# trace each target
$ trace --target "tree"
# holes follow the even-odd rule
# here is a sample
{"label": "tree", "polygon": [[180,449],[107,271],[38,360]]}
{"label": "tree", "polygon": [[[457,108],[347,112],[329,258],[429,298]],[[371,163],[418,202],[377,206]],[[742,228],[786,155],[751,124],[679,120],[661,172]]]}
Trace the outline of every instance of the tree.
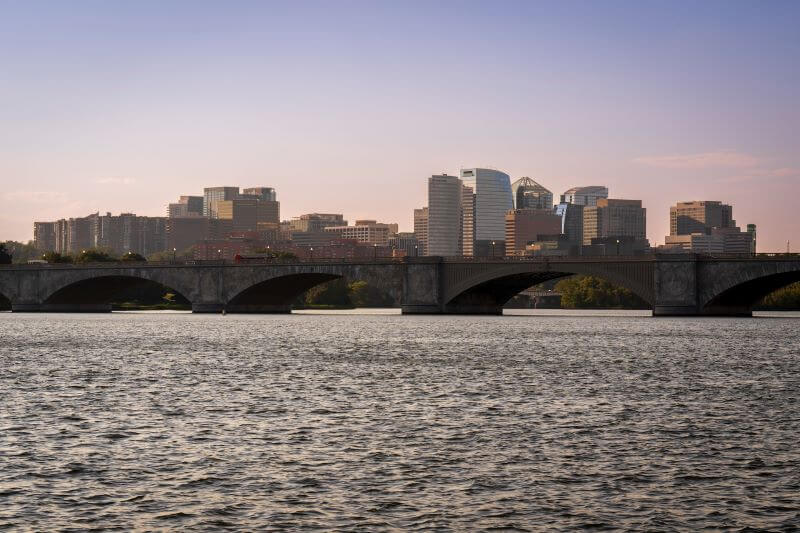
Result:
{"label": "tree", "polygon": [[11,253],[7,249],[5,243],[0,243],[0,264],[12,264],[12,257]]}
{"label": "tree", "polygon": [[628,289],[614,285],[603,279],[590,276],[573,276],[557,283],[555,287],[556,291],[562,293],[561,304],[562,308],[629,308],[640,309],[650,307],[644,301]]}
{"label": "tree", "polygon": [[60,264],[69,263],[73,263],[73,258],[69,255],[63,255],[57,252],[50,251],[42,255],[42,259],[43,259],[49,263],[62,263]]}
{"label": "tree", "polygon": [[94,248],[89,248],[91,249],[82,250],[75,259],[75,263],[85,263],[108,262],[116,262],[117,260],[107,252],[103,250]]}
{"label": "tree", "polygon": [[193,247],[189,247],[185,249],[176,251],[168,250],[153,253],[147,256],[147,261],[154,262],[166,262],[174,260],[190,260],[194,258]]}
{"label": "tree", "polygon": [[126,262],[146,262],[147,260],[145,257],[137,253],[131,252],[126,253],[121,256],[121,261]]}
{"label": "tree", "polygon": [[800,309],[800,281],[782,288],[766,296],[756,307],[762,309],[780,309],[784,310],[795,309]]}
{"label": "tree", "polygon": [[14,241],[7,241],[4,243],[7,251],[12,257],[14,263],[26,263],[32,259],[39,259],[41,256],[40,252],[36,249],[32,241],[25,243]]}
{"label": "tree", "polygon": [[305,303],[312,306],[316,305],[346,307],[352,307],[353,305],[349,296],[349,288],[345,280],[341,279],[337,279],[312,288],[306,293]]}
{"label": "tree", "polygon": [[374,286],[370,285],[365,281],[361,280],[350,283],[349,288],[349,296],[353,305],[357,307],[388,307],[393,305],[394,301],[390,296]]}

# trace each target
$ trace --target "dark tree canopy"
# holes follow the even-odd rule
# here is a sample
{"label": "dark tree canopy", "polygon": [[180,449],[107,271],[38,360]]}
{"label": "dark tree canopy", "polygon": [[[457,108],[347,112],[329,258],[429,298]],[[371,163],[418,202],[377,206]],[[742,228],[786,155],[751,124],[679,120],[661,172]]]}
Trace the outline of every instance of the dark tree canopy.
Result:
{"label": "dark tree canopy", "polygon": [[81,251],[81,252],[75,256],[74,262],[79,263],[113,262],[117,262],[117,259],[107,252],[103,250],[92,248]]}
{"label": "dark tree canopy", "polygon": [[559,281],[554,288],[562,294],[561,308],[621,308],[644,309],[651,307],[630,290],[613,284],[601,278],[590,276],[575,276]]}
{"label": "dark tree canopy", "polygon": [[126,262],[146,262],[147,260],[145,257],[137,253],[131,252],[126,253],[121,256],[121,261]]}
{"label": "dark tree canopy", "polygon": [[12,256],[10,251],[6,247],[5,243],[0,243],[0,264],[12,264]]}

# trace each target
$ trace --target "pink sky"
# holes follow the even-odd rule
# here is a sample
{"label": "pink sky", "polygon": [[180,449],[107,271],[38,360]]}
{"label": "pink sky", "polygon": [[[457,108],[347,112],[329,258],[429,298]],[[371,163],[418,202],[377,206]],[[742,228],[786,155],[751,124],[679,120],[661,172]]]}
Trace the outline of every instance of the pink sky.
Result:
{"label": "pink sky", "polygon": [[679,200],[719,200],[732,204],[738,224],[757,223],[760,251],[784,251],[788,240],[800,251],[800,217],[796,215],[800,184],[800,38],[795,26],[799,4],[683,4],[684,8],[626,3],[578,4],[582,7],[511,2],[389,4],[352,2],[291,5],[241,2],[225,9],[215,4],[174,2],[168,9],[156,3],[52,5],[49,11],[15,4],[0,21],[0,102],[0,239],[32,239],[32,222],[109,211],[163,216],[166,204],[183,194],[201,194],[204,186],[275,186],[285,219],[306,212],[341,212],[350,220],[373,217],[411,230],[412,210],[426,203],[426,178],[433,173],[457,173],[460,167],[491,166],[517,177],[530,176],[558,194],[575,185],[607,185],[613,198],[642,199],[648,211],[648,238],[659,245],[668,231],[668,208]]}

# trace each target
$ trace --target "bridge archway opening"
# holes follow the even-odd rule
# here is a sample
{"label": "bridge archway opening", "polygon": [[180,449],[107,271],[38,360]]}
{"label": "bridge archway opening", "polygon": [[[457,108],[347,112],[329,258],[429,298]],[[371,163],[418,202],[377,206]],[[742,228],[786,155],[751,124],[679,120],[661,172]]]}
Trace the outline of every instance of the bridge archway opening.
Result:
{"label": "bridge archway opening", "polygon": [[793,271],[756,278],[736,285],[722,292],[705,303],[702,310],[704,314],[718,314],[733,315],[740,314],[746,316],[752,315],[752,310],[765,300],[767,296],[794,283],[800,282],[800,271]]}
{"label": "bridge archway opening", "polygon": [[501,276],[472,286],[450,299],[445,305],[445,312],[487,314],[501,314],[503,306],[515,296],[529,288],[553,280],[560,280],[580,276],[590,276],[601,280],[614,287],[625,289],[631,293],[636,299],[635,306],[642,309],[651,309],[652,305],[641,295],[632,289],[602,275],[592,274],[583,274],[572,272],[548,272],[530,272]]}
{"label": "bridge archway opening", "polygon": [[292,304],[302,295],[314,287],[341,278],[339,275],[323,273],[301,273],[272,278],[253,285],[243,290],[229,300],[225,307],[227,312],[238,313],[287,313],[291,311]]}
{"label": "bridge archway opening", "polygon": [[58,290],[48,297],[43,304],[44,310],[61,311],[109,312],[113,309],[138,308],[160,308],[189,309],[191,304],[187,298],[178,291],[149,279],[131,276],[101,276],[72,283]]}

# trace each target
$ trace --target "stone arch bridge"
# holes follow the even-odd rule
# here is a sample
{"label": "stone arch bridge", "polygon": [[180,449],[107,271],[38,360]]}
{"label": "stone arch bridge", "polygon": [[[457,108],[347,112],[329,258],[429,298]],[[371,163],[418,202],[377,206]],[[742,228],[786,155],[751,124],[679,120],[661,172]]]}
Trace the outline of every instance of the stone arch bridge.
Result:
{"label": "stone arch bridge", "polygon": [[575,274],[593,275],[629,289],[651,305],[655,315],[750,315],[752,306],[770,292],[800,279],[800,255],[704,256],[691,254],[670,254],[635,257],[564,257],[513,259],[507,258],[490,259],[423,257],[400,260],[344,261],[317,260],[237,264],[220,262],[131,263],[9,265],[0,267],[0,299],[10,300],[12,311],[88,312],[111,311],[110,303],[119,291],[139,284],[160,283],[190,300],[194,312],[265,313],[289,312],[296,297],[315,285],[339,278],[366,281],[392,296],[405,314],[501,314],[503,305],[517,293],[535,284]]}

